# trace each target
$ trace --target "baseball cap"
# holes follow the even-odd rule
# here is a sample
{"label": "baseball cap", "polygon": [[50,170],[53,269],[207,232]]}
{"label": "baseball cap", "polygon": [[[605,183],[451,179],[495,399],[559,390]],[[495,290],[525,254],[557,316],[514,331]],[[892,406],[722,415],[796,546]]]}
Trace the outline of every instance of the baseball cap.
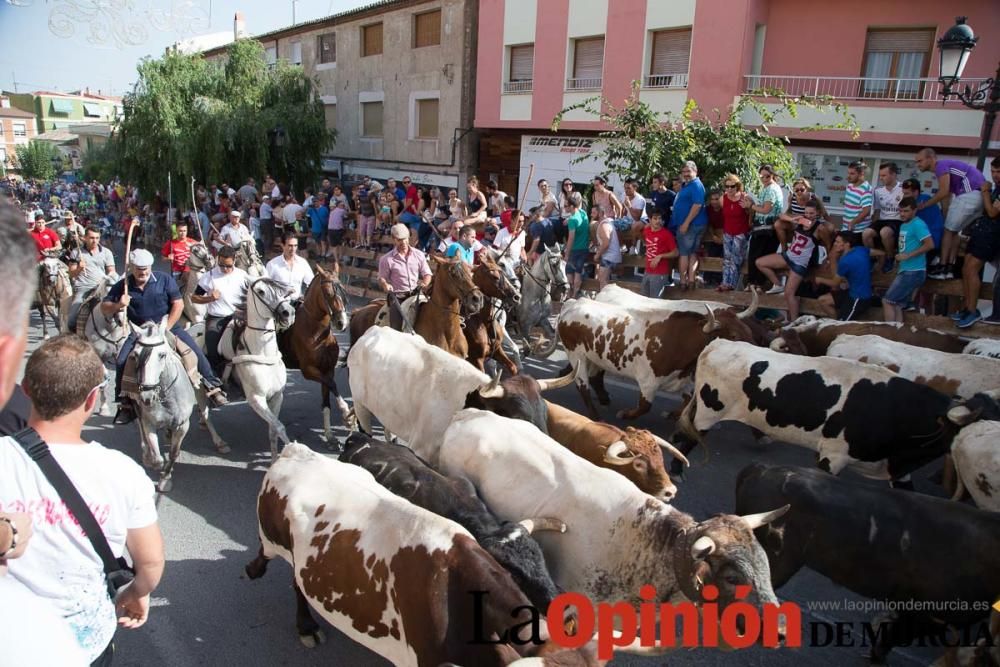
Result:
{"label": "baseball cap", "polygon": [[144,249],[138,249],[131,252],[130,257],[130,263],[134,266],[140,268],[147,268],[152,267],[154,259],[151,253]]}
{"label": "baseball cap", "polygon": [[240,218],[242,217],[242,214],[238,211],[233,210],[229,212],[229,216],[231,217]]}
{"label": "baseball cap", "polygon": [[268,195],[263,195],[262,199],[265,200],[269,200],[272,198]]}
{"label": "baseball cap", "polygon": [[398,223],[391,226],[390,232],[392,237],[398,239],[409,239],[409,230],[404,224]]}

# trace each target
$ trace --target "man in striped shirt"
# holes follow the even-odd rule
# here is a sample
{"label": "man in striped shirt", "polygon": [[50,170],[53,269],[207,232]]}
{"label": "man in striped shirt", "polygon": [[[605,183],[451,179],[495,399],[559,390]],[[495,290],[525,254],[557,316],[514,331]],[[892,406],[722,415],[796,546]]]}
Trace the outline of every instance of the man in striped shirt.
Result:
{"label": "man in striped shirt", "polygon": [[845,192],[841,230],[850,232],[860,236],[860,233],[871,225],[871,215],[873,203],[873,194],[871,186],[865,179],[867,165],[861,161],[855,161],[848,166],[847,177],[848,185]]}

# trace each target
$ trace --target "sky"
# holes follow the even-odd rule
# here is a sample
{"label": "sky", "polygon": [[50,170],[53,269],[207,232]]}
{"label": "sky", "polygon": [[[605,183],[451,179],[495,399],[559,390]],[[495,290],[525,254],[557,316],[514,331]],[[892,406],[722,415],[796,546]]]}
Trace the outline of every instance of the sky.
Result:
{"label": "sky", "polygon": [[[248,34],[252,36],[292,25],[292,0],[0,0],[0,89],[19,92],[46,90],[67,91],[86,88],[106,94],[121,95],[136,81],[136,64],[145,56],[159,57],[176,41],[207,33],[232,31],[234,13],[242,10]],[[294,5],[296,22],[301,23],[369,4],[373,0],[297,0]]]}

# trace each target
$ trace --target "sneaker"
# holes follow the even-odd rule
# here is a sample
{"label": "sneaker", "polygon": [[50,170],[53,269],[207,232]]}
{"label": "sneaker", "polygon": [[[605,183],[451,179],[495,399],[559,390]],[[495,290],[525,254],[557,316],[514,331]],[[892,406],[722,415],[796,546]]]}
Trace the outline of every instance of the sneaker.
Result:
{"label": "sneaker", "polygon": [[781,284],[772,286],[769,290],[765,293],[769,295],[780,294],[784,292],[784,288]]}
{"label": "sneaker", "polygon": [[982,319],[982,315],[978,309],[976,309],[960,320],[956,322],[956,326],[963,329],[971,326]]}
{"label": "sneaker", "polygon": [[127,399],[122,399],[119,404],[119,406],[112,422],[117,425],[126,425],[136,420],[137,416],[133,403]]}
{"label": "sneaker", "polygon": [[883,264],[882,271],[883,273],[887,274],[892,272],[895,264],[894,258],[893,258],[887,256]]}
{"label": "sneaker", "polygon": [[931,268],[932,267],[936,267],[940,266],[941,263],[940,256],[935,255],[932,259],[930,263]]}
{"label": "sneaker", "polygon": [[949,316],[951,320],[958,322],[963,319],[969,315],[969,311],[966,309],[962,309],[953,313]]}
{"label": "sneaker", "polygon": [[1000,325],[1000,314],[996,313],[991,313],[991,315],[982,319],[981,322],[985,324],[994,325]]}
{"label": "sneaker", "polygon": [[228,404],[228,399],[226,395],[220,387],[214,387],[207,390],[205,395],[212,403],[214,407],[220,407]]}

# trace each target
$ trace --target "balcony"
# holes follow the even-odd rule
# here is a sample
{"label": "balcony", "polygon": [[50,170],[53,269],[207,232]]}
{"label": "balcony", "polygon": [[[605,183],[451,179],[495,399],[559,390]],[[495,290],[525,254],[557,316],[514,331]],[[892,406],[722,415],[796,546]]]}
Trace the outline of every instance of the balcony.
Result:
{"label": "balcony", "polygon": [[533,80],[523,80],[519,81],[504,81],[502,91],[505,94],[520,94],[531,93],[533,89]]}
{"label": "balcony", "polygon": [[645,78],[645,88],[657,89],[668,88],[675,88],[686,89],[688,86],[688,73],[681,74],[672,74],[650,75]]}
{"label": "balcony", "polygon": [[571,78],[566,80],[566,90],[571,91],[601,90],[602,86],[602,78],[598,77],[599,78]]}
{"label": "balcony", "polygon": [[[843,101],[869,101],[893,103],[942,103],[954,106],[961,106],[960,102],[952,97],[945,102],[940,96],[941,84],[937,79],[925,78],[904,79],[896,78],[828,77],[789,75],[745,75],[744,96],[779,90],[788,96],[827,96]],[[976,88],[986,79],[971,79],[965,82]]]}

